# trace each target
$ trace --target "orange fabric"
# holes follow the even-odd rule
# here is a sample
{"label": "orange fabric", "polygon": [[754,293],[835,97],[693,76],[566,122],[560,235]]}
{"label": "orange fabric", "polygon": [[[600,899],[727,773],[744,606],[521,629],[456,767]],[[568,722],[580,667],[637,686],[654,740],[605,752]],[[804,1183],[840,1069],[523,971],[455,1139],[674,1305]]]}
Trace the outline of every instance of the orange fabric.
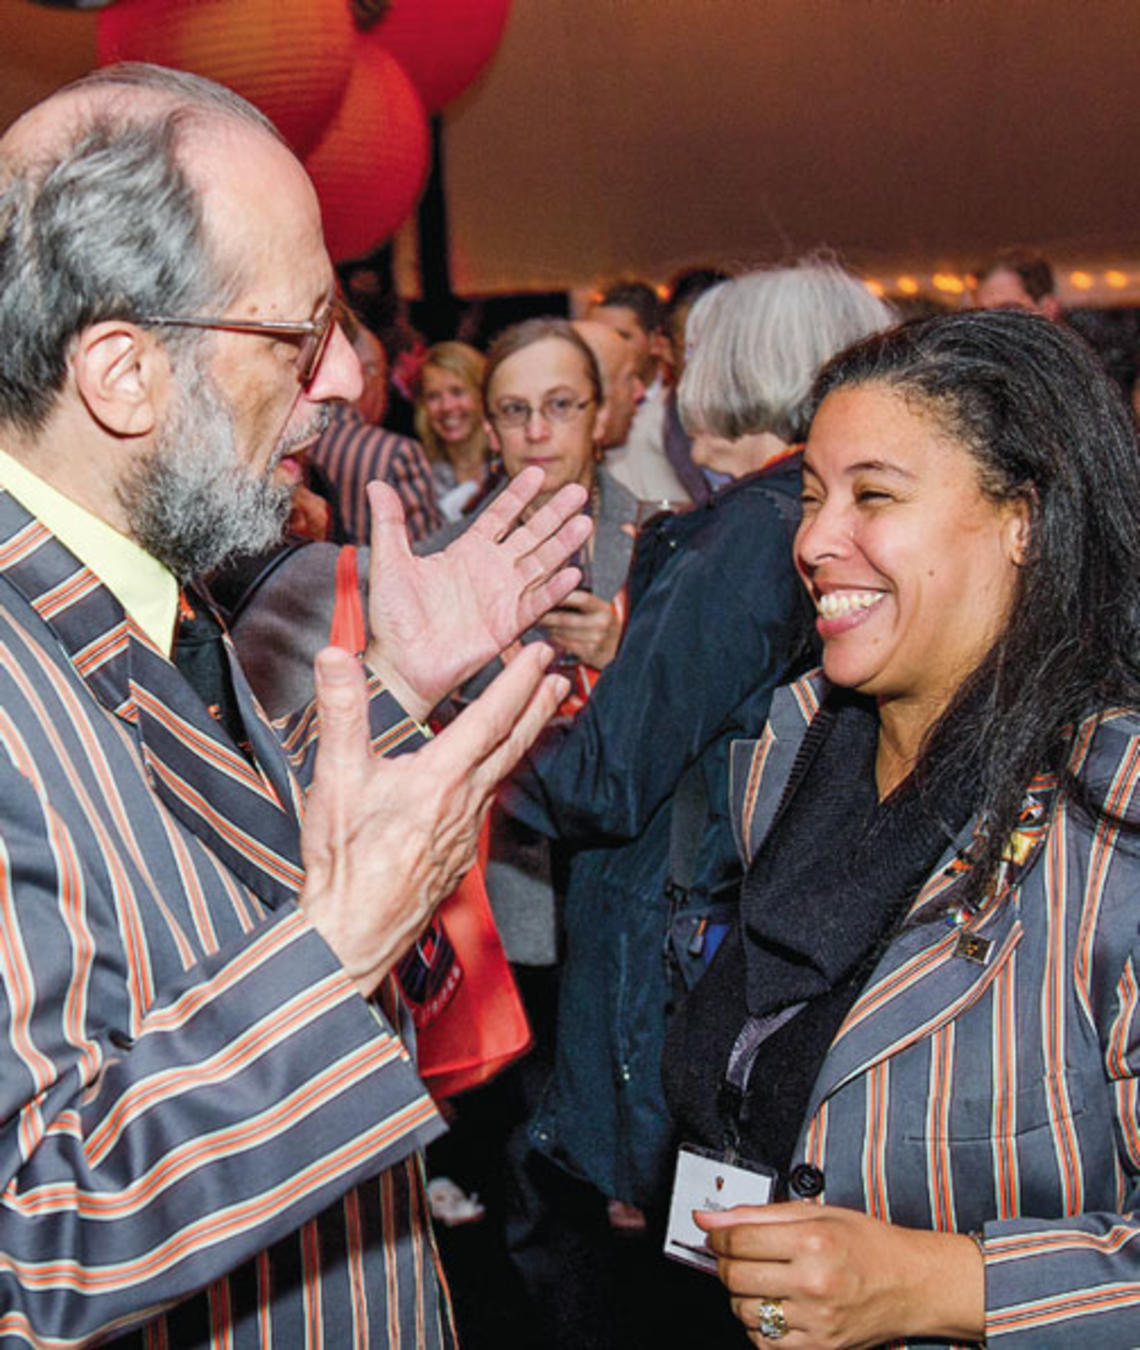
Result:
{"label": "orange fabric", "polygon": [[437,910],[437,917],[452,944],[462,968],[462,979],[446,1006],[436,1019],[418,1031],[418,1068],[421,1076],[435,1097],[447,1097],[486,1082],[530,1048],[531,1033],[521,999],[502,946],[486,894],[483,871],[485,863],[488,829],[485,821],[480,840],[481,860]]}
{"label": "orange fabric", "polygon": [[366,645],[364,618],[357,573],[356,550],[354,546],[345,546],[339,552],[336,570],[334,611],[329,639],[330,644],[355,653],[361,653]]}
{"label": "orange fabric", "polygon": [[[450,1096],[485,1082],[530,1048],[531,1034],[523,1005],[500,940],[485,889],[484,875],[489,849],[489,824],[485,820],[479,836],[477,861],[454,892],[442,902],[420,947],[454,952],[454,960],[446,972],[443,992],[412,1007],[417,1029],[417,1059],[420,1076],[436,1098]],[[364,617],[358,581],[355,547],[345,546],[338,555],[334,612],[329,643],[360,653],[365,647]],[[441,928],[446,941],[431,940],[435,928]]]}
{"label": "orange fabric", "polygon": [[[570,674],[571,688],[566,698],[559,708],[559,716],[573,717],[580,711],[590,696],[600,676],[601,671],[580,661]],[[623,587],[610,603],[616,614],[623,629],[627,618],[627,589]]]}

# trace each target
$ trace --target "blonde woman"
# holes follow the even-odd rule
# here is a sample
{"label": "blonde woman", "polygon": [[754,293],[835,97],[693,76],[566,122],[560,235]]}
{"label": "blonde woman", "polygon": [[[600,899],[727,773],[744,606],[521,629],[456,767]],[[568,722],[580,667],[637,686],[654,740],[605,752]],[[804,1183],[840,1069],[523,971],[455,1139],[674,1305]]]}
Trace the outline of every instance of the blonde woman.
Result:
{"label": "blonde woman", "polygon": [[475,348],[459,341],[446,341],[430,347],[420,373],[415,404],[415,431],[429,458],[438,502],[445,520],[459,520],[465,508],[476,498],[485,482],[492,454],[484,424],[484,411],[481,391],[486,360]]}

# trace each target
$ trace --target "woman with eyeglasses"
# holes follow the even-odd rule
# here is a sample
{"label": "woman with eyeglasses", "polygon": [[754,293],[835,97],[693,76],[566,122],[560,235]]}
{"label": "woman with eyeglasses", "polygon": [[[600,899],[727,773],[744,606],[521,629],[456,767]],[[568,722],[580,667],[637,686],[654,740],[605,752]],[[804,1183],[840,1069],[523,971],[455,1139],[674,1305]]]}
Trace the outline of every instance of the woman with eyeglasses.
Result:
{"label": "woman with eyeglasses", "polygon": [[[587,696],[599,672],[615,657],[621,633],[623,602],[620,596],[628,570],[638,503],[630,492],[608,475],[601,461],[603,398],[600,371],[589,347],[565,319],[538,318],[511,326],[498,337],[488,353],[484,378],[484,398],[489,442],[509,480],[529,465],[541,466],[546,480],[532,507],[533,511],[566,483],[577,482],[590,490],[590,509],[596,529],[578,559],[583,583],[544,622],[541,635],[553,642],[573,676],[575,707]],[[459,529],[446,526],[425,548],[448,542]]]}
{"label": "woman with eyeglasses", "polygon": [[[532,513],[568,482],[587,487],[594,531],[576,560],[582,572],[582,584],[522,640],[542,638],[555,644],[562,670],[572,678],[572,692],[562,711],[569,716],[582,708],[600,672],[616,655],[622,629],[625,581],[631,557],[639,500],[608,475],[600,460],[604,418],[601,373],[591,349],[566,320],[540,317],[508,327],[493,343],[487,355],[483,392],[488,440],[501,462],[501,472],[483,501],[462,521],[446,525],[416,550],[424,553],[447,546],[508,481],[533,464],[542,468],[545,482],[529,508]],[[558,1269],[558,1298],[585,1304],[589,1291],[559,1255],[564,1202],[573,1203],[557,1173],[551,1178],[528,1152],[524,1132],[551,1064],[560,951],[555,876],[559,867],[547,838],[496,809],[492,814],[486,890],[531,1021],[535,1043],[529,1055],[490,1087],[460,1097],[453,1136],[429,1156],[429,1165],[447,1172],[487,1202],[489,1220],[504,1226],[515,1272],[506,1287],[523,1287],[528,1301],[520,1319],[545,1318],[553,1302],[545,1283],[551,1269]],[[450,1275],[461,1288],[469,1281],[486,1276],[457,1263]],[[473,694],[494,671],[489,668],[462,691]],[[552,1344],[540,1331],[535,1343]]]}
{"label": "woman with eyeglasses", "polygon": [[[601,375],[592,350],[565,319],[538,317],[509,327],[493,343],[487,355],[483,391],[489,443],[501,460],[501,473],[481,505],[461,522],[449,523],[416,549],[426,553],[446,547],[507,482],[531,465],[541,466],[546,479],[529,510],[535,511],[567,482],[587,487],[595,530],[576,560],[583,574],[579,587],[522,640],[545,639],[555,645],[562,670],[571,677],[572,689],[562,711],[570,717],[583,707],[601,670],[614,659],[621,636],[624,611],[623,589],[631,557],[638,500],[601,466],[600,438],[604,427]],[[498,811],[494,814],[487,886],[510,960],[527,966],[551,968],[557,957],[554,898],[548,840]],[[495,671],[489,667],[462,692],[475,694]]]}

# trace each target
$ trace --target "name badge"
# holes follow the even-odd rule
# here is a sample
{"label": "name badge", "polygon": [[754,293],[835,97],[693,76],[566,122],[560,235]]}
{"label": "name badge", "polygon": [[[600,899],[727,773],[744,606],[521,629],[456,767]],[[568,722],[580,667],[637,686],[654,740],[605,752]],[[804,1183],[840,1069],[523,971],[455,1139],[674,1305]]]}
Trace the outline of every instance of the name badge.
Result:
{"label": "name badge", "polygon": [[693,1210],[720,1211],[739,1205],[762,1205],[770,1202],[776,1178],[775,1170],[745,1160],[727,1161],[720,1153],[686,1144],[678,1152],[668,1223],[663,1250],[666,1256],[696,1268],[716,1274],[716,1257],[705,1247],[705,1234],[695,1223],[692,1217]]}

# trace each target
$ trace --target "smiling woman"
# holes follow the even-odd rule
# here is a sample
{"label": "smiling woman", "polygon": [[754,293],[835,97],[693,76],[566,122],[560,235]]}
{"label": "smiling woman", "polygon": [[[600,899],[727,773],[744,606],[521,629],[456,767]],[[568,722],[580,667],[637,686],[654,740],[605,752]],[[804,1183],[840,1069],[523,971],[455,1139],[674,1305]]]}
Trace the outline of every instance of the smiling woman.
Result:
{"label": "smiling woman", "polygon": [[1140,887],[1140,675],[1136,663],[1140,593],[1140,463],[1128,414],[1088,349],[1064,329],[1027,314],[989,312],[940,318],[871,338],[837,357],[820,376],[804,459],[804,515],[795,546],[797,567],[816,604],[824,672],[776,695],[763,739],[734,747],[735,813],[746,867],[739,921],[673,1027],[665,1063],[669,1101],[688,1135],[712,1150],[732,1149],[771,1170],[782,1203],[700,1215],[738,1315],[756,1343],[794,1333],[802,1346],[959,1343],[999,1336],[1017,1348],[1135,1345],[1134,1265],[1140,1127],[1135,895]]}
{"label": "smiling woman", "polygon": [[965,678],[976,668],[1003,626],[1012,599],[1027,532],[1028,500],[992,501],[980,487],[977,461],[929,416],[915,410],[887,386],[842,387],[824,401],[815,418],[804,463],[803,518],[796,539],[796,565],[815,602],[827,677],[877,699],[880,723],[879,789],[884,796],[913,769],[923,736]]}
{"label": "smiling woman", "polygon": [[432,474],[441,510],[446,520],[457,520],[466,506],[479,495],[486,482],[491,456],[483,413],[482,390],[485,360],[481,353],[464,342],[445,341],[429,348],[419,375],[415,405],[415,430],[432,465]]}

